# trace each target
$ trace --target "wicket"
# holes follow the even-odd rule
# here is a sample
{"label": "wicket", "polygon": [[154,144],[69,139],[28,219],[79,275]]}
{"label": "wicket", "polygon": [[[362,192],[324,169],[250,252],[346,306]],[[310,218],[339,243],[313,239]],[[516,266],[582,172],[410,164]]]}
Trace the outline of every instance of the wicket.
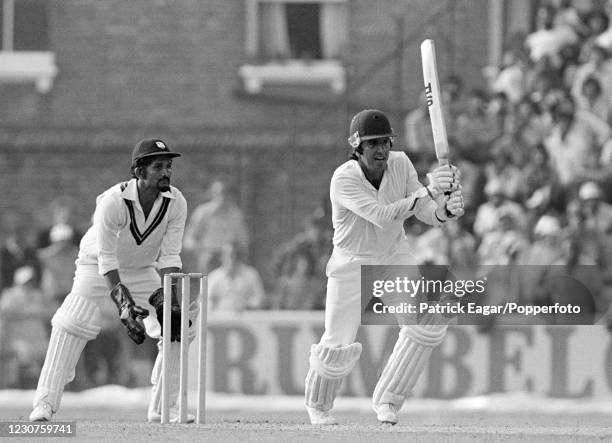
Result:
{"label": "wicket", "polygon": [[206,378],[206,350],[207,328],[207,307],[208,295],[207,276],[201,273],[171,273],[164,275],[163,286],[164,303],[163,308],[163,327],[162,344],[163,348],[162,367],[161,423],[166,424],[170,422],[169,411],[170,406],[169,393],[169,377],[164,376],[169,372],[170,357],[171,317],[172,279],[182,279],[181,321],[180,336],[180,377],[178,403],[179,412],[178,423],[187,423],[188,395],[187,391],[188,383],[188,358],[190,341],[188,335],[189,322],[190,286],[191,279],[199,279],[199,288],[198,301],[200,305],[200,312],[198,322],[198,340],[197,399],[196,424],[205,424]]}

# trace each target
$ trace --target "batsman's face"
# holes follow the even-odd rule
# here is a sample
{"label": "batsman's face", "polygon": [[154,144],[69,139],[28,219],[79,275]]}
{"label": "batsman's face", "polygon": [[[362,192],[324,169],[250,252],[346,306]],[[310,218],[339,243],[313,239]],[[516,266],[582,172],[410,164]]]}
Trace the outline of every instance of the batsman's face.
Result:
{"label": "batsman's face", "polygon": [[149,186],[156,187],[161,192],[170,191],[170,180],[172,172],[172,160],[170,159],[159,158],[154,160],[152,163],[147,166],[145,178],[144,178]]}
{"label": "batsman's face", "polygon": [[359,157],[359,162],[362,168],[373,173],[384,171],[385,167],[386,167],[391,147],[391,139],[387,137],[364,141],[361,145],[364,152]]}

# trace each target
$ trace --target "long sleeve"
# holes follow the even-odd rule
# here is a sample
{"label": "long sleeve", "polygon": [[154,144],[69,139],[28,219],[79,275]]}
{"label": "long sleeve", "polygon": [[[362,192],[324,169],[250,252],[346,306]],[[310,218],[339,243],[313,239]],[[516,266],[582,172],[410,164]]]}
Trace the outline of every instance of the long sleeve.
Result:
{"label": "long sleeve", "polygon": [[383,229],[395,222],[408,218],[415,207],[416,200],[420,197],[423,197],[423,193],[418,191],[410,194],[407,198],[403,198],[390,204],[382,204],[370,195],[364,193],[360,184],[358,178],[350,176],[341,176],[331,181],[330,194],[335,199],[337,203],[342,206],[380,228]]}
{"label": "long sleeve", "polygon": [[119,263],[117,254],[118,246],[119,233],[128,223],[125,209],[122,202],[112,195],[106,194],[99,198],[94,216],[94,225],[96,228],[96,232],[98,256],[98,265],[100,274],[106,274],[109,270],[119,269]]}
{"label": "long sleeve", "polygon": [[180,256],[182,246],[182,242],[186,219],[187,209],[187,204],[185,198],[180,194],[174,201],[174,207],[170,214],[166,231],[163,236],[160,251],[160,255],[158,259],[158,268],[174,267],[181,268],[182,264]]}

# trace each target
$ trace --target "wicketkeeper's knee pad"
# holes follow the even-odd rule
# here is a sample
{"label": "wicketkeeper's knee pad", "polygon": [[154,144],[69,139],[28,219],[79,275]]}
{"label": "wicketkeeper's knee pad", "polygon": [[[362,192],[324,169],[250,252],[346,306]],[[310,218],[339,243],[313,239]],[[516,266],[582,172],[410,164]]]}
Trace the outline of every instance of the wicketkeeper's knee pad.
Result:
{"label": "wicketkeeper's knee pad", "polygon": [[305,383],[305,395],[306,405],[313,408],[325,411],[331,409],[335,398],[341,386],[343,378],[351,372],[361,355],[362,347],[360,343],[354,343],[350,345],[338,347],[330,347],[319,344],[312,345],[309,359],[310,365],[310,369],[307,375]]}
{"label": "wicketkeeper's knee pad", "polygon": [[84,297],[73,294],[69,294],[54,315],[51,321],[53,327],[60,328],[72,334],[87,340],[93,340],[99,333],[102,326],[102,317],[99,308],[96,303],[91,301]]}
{"label": "wicketkeeper's knee pad", "polygon": [[399,336],[393,350],[376,386],[373,395],[373,403],[378,404],[390,403],[400,408],[406,398],[412,391],[427,363],[433,349],[441,343],[446,335],[447,325],[423,324],[402,326]]}

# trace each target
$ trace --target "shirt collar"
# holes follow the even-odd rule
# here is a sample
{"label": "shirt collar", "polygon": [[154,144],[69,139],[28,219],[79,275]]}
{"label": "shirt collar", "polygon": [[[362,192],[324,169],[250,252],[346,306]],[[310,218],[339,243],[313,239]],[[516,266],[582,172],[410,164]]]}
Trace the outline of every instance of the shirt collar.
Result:
{"label": "shirt collar", "polygon": [[[137,178],[133,178],[128,181],[126,188],[121,192],[121,198],[134,201],[138,201]],[[173,199],[175,198],[174,194],[170,191],[161,192],[157,198],[163,197]]]}

